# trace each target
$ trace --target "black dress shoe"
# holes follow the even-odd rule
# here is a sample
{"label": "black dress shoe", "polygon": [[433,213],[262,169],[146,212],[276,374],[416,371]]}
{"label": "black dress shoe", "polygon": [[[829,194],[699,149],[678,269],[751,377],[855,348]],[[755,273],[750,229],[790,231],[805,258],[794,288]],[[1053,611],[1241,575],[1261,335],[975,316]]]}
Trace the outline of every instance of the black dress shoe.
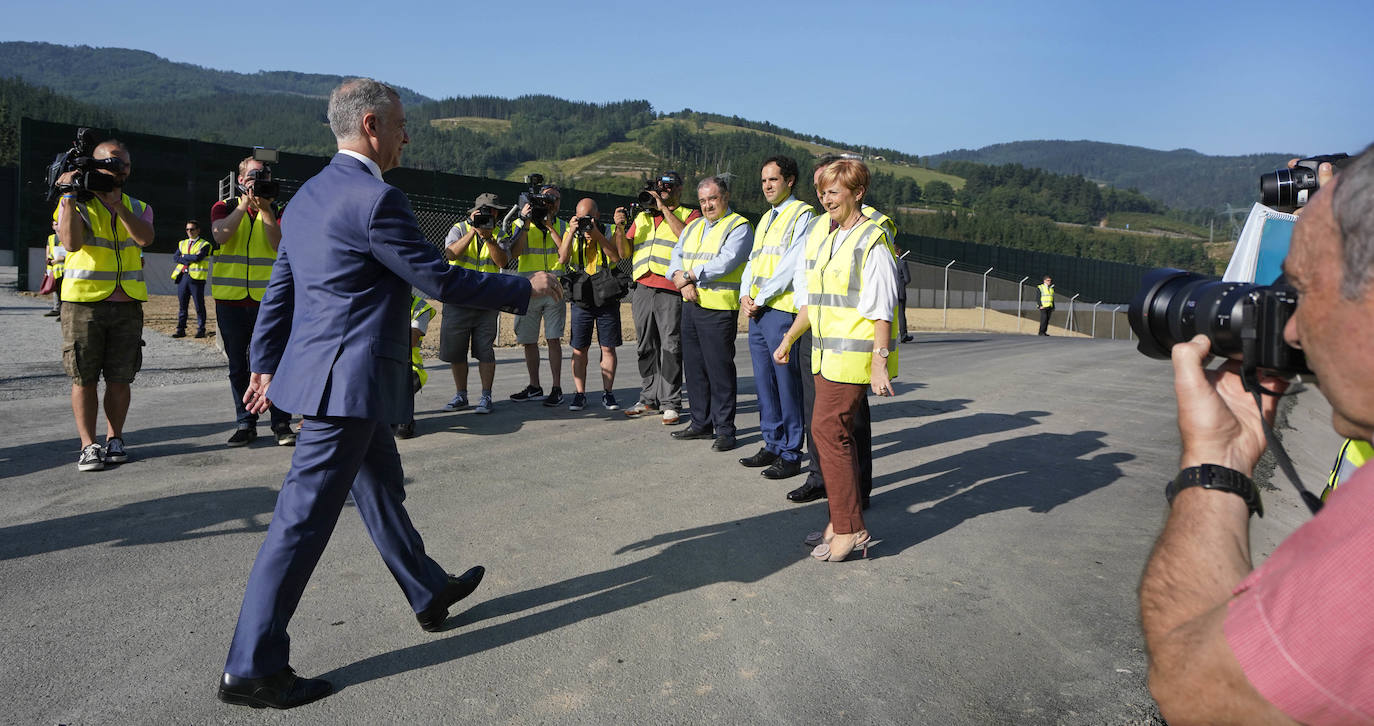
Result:
{"label": "black dress shoe", "polygon": [[470,595],[480,583],[486,570],[481,566],[475,566],[459,576],[449,575],[447,584],[431,606],[416,614],[416,618],[423,630],[430,632],[441,632],[444,624],[448,617],[448,609],[454,604]]}
{"label": "black dress shoe", "polygon": [[770,466],[761,472],[762,476],[771,480],[777,480],[789,478],[798,475],[801,471],[801,467],[798,461],[788,461],[780,458]]}
{"label": "black dress shoe", "polygon": [[815,477],[809,477],[802,486],[787,493],[787,499],[795,503],[806,503],[819,499],[826,498],[826,493],[823,482]]}
{"label": "black dress shoe", "polygon": [[770,451],[766,448],[761,448],[757,453],[749,457],[739,458],[739,463],[747,467],[755,468],[768,466],[779,460],[779,455]]}
{"label": "black dress shoe", "polygon": [[714,438],[714,434],[712,430],[703,428],[697,428],[689,425],[687,428],[672,432],[670,436],[675,439],[682,440],[689,440]]}
{"label": "black dress shoe", "polygon": [[262,678],[241,678],[224,672],[218,690],[218,699],[226,703],[250,706],[254,708],[265,708],[288,709],[324,698],[334,691],[331,682],[321,679],[309,679],[296,676],[292,668],[288,666],[276,673]]}
{"label": "black dress shoe", "polygon": [[737,445],[735,436],[723,434],[715,438],[711,448],[715,451],[720,452],[726,452],[735,449]]}

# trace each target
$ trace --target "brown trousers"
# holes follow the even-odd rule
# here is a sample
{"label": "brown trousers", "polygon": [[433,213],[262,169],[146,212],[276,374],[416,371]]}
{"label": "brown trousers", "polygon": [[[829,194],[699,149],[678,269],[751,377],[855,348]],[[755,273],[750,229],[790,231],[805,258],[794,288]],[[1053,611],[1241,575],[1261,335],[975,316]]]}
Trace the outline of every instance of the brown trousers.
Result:
{"label": "brown trousers", "polygon": [[830,522],[836,534],[850,534],[864,530],[859,489],[860,473],[857,450],[854,444],[854,434],[856,415],[868,391],[868,385],[831,382],[818,374],[814,376],[815,386],[815,402],[811,422],[812,452],[818,459],[828,499]]}

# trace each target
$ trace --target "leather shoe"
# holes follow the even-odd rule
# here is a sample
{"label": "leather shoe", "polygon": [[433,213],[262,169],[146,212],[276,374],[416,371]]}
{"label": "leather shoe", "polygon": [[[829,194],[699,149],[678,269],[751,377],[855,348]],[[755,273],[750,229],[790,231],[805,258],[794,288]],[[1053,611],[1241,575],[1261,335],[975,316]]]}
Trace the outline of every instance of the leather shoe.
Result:
{"label": "leather shoe", "polygon": [[687,428],[672,432],[670,436],[675,439],[682,440],[689,440],[714,438],[713,432],[709,429],[693,427],[689,425]]}
{"label": "leather shoe", "polygon": [[779,455],[770,451],[765,447],[760,449],[757,453],[749,457],[739,458],[739,463],[747,467],[755,468],[768,466],[779,460]]}
{"label": "leather shoe", "polygon": [[792,477],[798,475],[801,471],[800,463],[797,461],[788,461],[780,458],[770,466],[761,472],[762,476],[771,480],[778,480]]}
{"label": "leather shoe", "polygon": [[324,698],[333,692],[333,685],[328,680],[303,678],[296,676],[292,668],[288,666],[276,673],[262,678],[243,678],[224,673],[221,679],[217,695],[220,700],[226,703],[250,706],[254,708],[265,708],[288,709]]}
{"label": "leather shoe", "polygon": [[712,446],[712,450],[719,452],[726,452],[735,449],[737,445],[735,436],[726,434],[716,437]]}
{"label": "leather shoe", "polygon": [[823,482],[815,477],[809,477],[802,486],[787,493],[787,499],[795,503],[806,503],[819,499],[826,498],[826,493]]}
{"label": "leather shoe", "polygon": [[441,632],[448,617],[449,607],[470,595],[479,585],[485,573],[484,566],[475,566],[459,576],[449,575],[447,584],[430,607],[416,614],[416,618],[423,630],[430,632]]}

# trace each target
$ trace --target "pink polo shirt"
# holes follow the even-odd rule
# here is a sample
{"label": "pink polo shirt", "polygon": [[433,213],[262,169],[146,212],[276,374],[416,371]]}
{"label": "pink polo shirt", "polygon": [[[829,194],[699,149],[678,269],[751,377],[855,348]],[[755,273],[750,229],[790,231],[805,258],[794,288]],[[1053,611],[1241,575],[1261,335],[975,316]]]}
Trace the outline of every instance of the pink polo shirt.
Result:
{"label": "pink polo shirt", "polygon": [[1270,558],[1235,587],[1224,626],[1225,637],[1250,682],[1271,703],[1293,719],[1308,724],[1374,724],[1374,464],[1363,468],[1331,494],[1322,512],[1283,541]]}

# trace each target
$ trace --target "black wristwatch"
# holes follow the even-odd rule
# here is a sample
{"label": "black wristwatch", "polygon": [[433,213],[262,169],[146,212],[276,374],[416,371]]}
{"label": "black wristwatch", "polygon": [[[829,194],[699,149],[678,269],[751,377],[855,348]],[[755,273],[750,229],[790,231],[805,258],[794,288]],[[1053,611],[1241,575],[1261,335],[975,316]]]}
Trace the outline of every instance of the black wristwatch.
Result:
{"label": "black wristwatch", "polygon": [[1166,486],[1166,498],[1171,505],[1178,492],[1186,488],[1194,486],[1234,493],[1245,501],[1251,514],[1256,514],[1263,518],[1263,507],[1257,487],[1250,478],[1238,471],[1217,465],[1205,464],[1181,470],[1175,479]]}

